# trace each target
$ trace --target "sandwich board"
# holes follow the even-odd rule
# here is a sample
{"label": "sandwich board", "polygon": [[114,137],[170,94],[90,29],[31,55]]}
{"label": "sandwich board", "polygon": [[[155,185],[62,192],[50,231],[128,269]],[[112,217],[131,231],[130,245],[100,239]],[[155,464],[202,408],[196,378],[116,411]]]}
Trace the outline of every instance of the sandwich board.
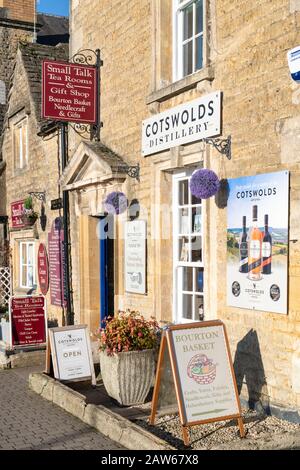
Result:
{"label": "sandwich board", "polygon": [[54,375],[55,379],[64,382],[72,382],[92,380],[92,385],[96,385],[95,371],[93,361],[89,334],[87,325],[79,325],[77,326],[70,326],[59,328],[49,328],[49,337],[47,345],[46,364],[46,373],[50,375],[52,361]]}
{"label": "sandwich board", "polygon": [[237,419],[241,437],[245,437],[245,433],[239,397],[233,367],[225,325],[220,321],[203,322],[171,326],[164,331],[160,347],[150,420],[150,424],[154,425],[158,406],[161,381],[164,371],[164,362],[166,347],[169,354],[184,442],[186,446],[190,446],[190,440],[188,428],[194,426],[213,422]]}

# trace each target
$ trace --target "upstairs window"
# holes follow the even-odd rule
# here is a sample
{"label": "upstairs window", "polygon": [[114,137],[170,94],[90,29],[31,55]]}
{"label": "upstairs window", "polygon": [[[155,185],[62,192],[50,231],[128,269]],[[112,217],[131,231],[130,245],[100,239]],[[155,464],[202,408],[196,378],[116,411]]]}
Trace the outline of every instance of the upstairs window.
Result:
{"label": "upstairs window", "polygon": [[15,169],[21,169],[21,170],[26,168],[28,163],[28,121],[27,117],[13,126],[13,149],[14,155]]}
{"label": "upstairs window", "polygon": [[204,63],[204,38],[205,0],[174,0],[174,79],[178,80],[186,76],[194,73],[202,68]]}

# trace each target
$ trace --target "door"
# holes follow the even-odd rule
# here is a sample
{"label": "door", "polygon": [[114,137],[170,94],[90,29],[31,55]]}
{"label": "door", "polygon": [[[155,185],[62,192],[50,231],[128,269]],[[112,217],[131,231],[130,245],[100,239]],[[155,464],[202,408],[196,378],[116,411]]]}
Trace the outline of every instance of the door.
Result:
{"label": "door", "polygon": [[113,216],[108,216],[100,217],[100,314],[101,324],[103,327],[103,320],[109,316],[114,316],[114,221]]}

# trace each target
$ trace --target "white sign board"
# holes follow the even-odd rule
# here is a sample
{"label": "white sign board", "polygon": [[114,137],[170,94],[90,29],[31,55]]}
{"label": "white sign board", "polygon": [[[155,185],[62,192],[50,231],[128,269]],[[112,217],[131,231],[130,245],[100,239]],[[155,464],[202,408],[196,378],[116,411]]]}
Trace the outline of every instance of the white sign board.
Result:
{"label": "white sign board", "polygon": [[85,380],[91,378],[94,380],[95,375],[92,357],[91,347],[87,327],[84,325],[75,327],[55,328],[49,329],[49,336],[51,348],[54,372],[55,378],[62,381],[66,381]]}
{"label": "white sign board", "polygon": [[142,294],[146,294],[146,221],[131,221],[129,222],[125,222],[125,288],[126,292]]}
{"label": "white sign board", "polygon": [[217,136],[221,134],[221,101],[222,96],[220,91],[217,91],[200,98],[183,104],[168,110],[144,121],[142,125],[142,153],[144,157],[173,147],[190,143],[206,138]]}
{"label": "white sign board", "polygon": [[239,403],[236,392],[236,388],[231,365],[231,360],[226,342],[224,326],[218,324],[212,326],[184,329],[171,329],[172,347],[176,359],[178,378],[180,383],[182,407],[186,423],[191,423],[212,420],[219,420],[223,417],[240,415]]}
{"label": "white sign board", "polygon": [[288,55],[288,63],[292,79],[297,82],[300,82],[300,46],[298,46],[289,51],[288,52],[287,57]]}

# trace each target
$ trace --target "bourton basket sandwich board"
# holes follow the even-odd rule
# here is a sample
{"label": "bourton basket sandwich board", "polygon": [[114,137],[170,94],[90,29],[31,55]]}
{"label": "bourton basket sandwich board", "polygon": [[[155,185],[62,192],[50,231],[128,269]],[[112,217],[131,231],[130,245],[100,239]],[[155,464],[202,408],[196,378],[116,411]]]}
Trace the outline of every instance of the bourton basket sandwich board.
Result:
{"label": "bourton basket sandwich board", "polygon": [[183,435],[184,444],[189,447],[190,441],[188,428],[194,426],[213,422],[237,419],[241,437],[246,437],[242,417],[241,408],[225,325],[220,321],[205,322],[171,326],[164,331],[160,347],[150,420],[150,424],[154,425],[159,399],[160,386],[164,367],[165,350],[168,349]]}
{"label": "bourton basket sandwich board", "polygon": [[51,369],[51,361],[52,359],[53,370],[55,379],[64,382],[86,381],[91,379],[93,385],[96,385],[96,381],[89,334],[87,325],[80,325],[76,326],[70,326],[59,328],[49,328],[46,359],[46,373],[50,375]]}

